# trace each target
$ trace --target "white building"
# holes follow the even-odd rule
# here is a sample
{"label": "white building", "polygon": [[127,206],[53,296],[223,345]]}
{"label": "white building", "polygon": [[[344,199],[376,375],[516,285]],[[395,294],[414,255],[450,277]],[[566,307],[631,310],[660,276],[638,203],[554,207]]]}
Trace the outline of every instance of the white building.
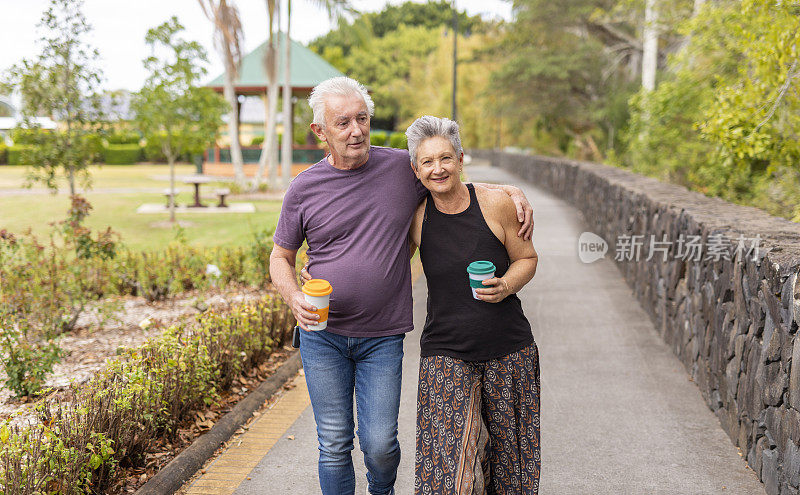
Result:
{"label": "white building", "polygon": [[[5,140],[9,145],[9,131],[18,126],[22,119],[18,109],[19,105],[18,101],[13,96],[0,95],[0,139]],[[55,129],[57,126],[56,122],[47,117],[36,117],[35,121],[41,128],[50,129]]]}

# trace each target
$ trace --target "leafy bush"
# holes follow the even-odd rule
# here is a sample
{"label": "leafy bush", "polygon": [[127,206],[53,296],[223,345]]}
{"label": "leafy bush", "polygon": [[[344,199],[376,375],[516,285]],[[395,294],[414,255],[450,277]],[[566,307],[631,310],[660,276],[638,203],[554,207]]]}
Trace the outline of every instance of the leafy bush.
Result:
{"label": "leafy bush", "polygon": [[110,134],[107,138],[108,144],[113,145],[134,144],[138,145],[141,138],[139,134],[135,132],[125,132],[120,131]]}
{"label": "leafy bush", "polygon": [[391,134],[389,138],[389,145],[391,148],[404,149],[408,149],[407,138],[404,133],[397,132]]}
{"label": "leafy bush", "polygon": [[15,144],[8,148],[7,156],[9,165],[28,165],[32,163],[31,155],[34,149],[34,145],[17,145]]}
{"label": "leafy bush", "polygon": [[146,135],[146,143],[144,147],[144,155],[146,160],[152,162],[166,162],[167,160],[162,148],[164,136],[160,134]]}
{"label": "leafy bush", "polygon": [[33,395],[39,392],[44,384],[46,376],[52,371],[53,365],[62,357],[62,352],[56,343],[47,338],[43,343],[29,340],[28,334],[30,333],[26,327],[27,321],[14,315],[4,315],[0,313],[4,324],[0,328],[0,349],[5,356],[2,364],[7,376],[5,386],[12,390],[19,397]]}
{"label": "leafy bush", "polygon": [[104,152],[104,148],[103,137],[98,133],[91,133],[84,137],[87,143],[92,163],[99,163],[103,160]]}
{"label": "leafy bush", "polygon": [[174,440],[178,425],[194,412],[216,401],[237,376],[262,362],[273,350],[286,342],[294,321],[287,306],[277,296],[269,295],[259,302],[239,305],[224,313],[206,312],[198,317],[196,323],[170,327],[162,334],[136,349],[123,350],[121,356],[84,386],[70,389],[66,398],[40,406],[41,423],[27,427],[11,425],[8,419],[0,429],[0,486],[16,488],[15,494],[54,493],[70,494],[103,492],[114,484],[118,466],[145,466],[146,454],[156,439],[164,436]]}
{"label": "leafy bush", "polygon": [[256,136],[252,138],[250,145],[253,146],[259,146],[263,144],[264,140],[264,136]]}
{"label": "leafy bush", "polygon": [[375,131],[370,133],[370,144],[376,146],[386,146],[387,138],[387,133],[382,131]]}
{"label": "leafy bush", "polygon": [[140,161],[142,152],[141,147],[137,144],[124,144],[122,145],[109,145],[104,150],[104,163],[111,165],[125,165],[134,164]]}
{"label": "leafy bush", "polygon": [[34,145],[39,143],[42,138],[42,134],[50,131],[34,128],[16,128],[11,131],[11,139],[15,145]]}
{"label": "leafy bush", "polygon": [[8,162],[8,148],[6,144],[2,141],[2,137],[0,137],[0,165],[7,164]]}

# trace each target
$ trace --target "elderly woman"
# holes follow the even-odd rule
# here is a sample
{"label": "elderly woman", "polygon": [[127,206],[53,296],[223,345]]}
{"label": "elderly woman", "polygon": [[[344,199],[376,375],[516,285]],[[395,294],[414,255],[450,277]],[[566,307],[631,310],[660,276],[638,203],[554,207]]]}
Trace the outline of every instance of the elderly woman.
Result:
{"label": "elderly woman", "polygon": [[[538,494],[540,466],[539,401],[540,394],[538,352],[532,333],[516,293],[535,275],[538,257],[532,243],[517,236],[518,223],[513,202],[504,194],[460,181],[464,157],[457,124],[451,120],[425,116],[415,121],[406,131],[413,170],[430,194],[417,210],[410,229],[410,239],[418,247],[428,286],[428,313],[421,339],[421,357],[417,409],[415,488],[417,494],[471,494],[475,493]],[[492,262],[496,273],[472,293],[467,267],[475,261]]]}

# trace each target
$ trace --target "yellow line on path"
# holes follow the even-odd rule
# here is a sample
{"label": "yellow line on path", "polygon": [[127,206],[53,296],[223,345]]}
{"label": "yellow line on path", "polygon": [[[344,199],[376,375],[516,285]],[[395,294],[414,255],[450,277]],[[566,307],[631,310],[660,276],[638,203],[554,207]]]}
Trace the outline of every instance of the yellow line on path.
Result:
{"label": "yellow line on path", "polygon": [[283,393],[270,408],[265,411],[244,433],[232,439],[227,449],[208,465],[202,475],[198,478],[182,493],[186,495],[231,495],[241,483],[247,479],[249,474],[299,416],[310,404],[305,378],[302,372],[292,381],[293,388]]}

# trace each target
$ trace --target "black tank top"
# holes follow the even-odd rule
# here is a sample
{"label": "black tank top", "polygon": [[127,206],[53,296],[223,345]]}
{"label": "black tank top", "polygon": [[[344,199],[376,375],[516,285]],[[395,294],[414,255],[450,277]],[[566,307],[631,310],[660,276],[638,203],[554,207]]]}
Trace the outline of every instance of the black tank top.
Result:
{"label": "black tank top", "polygon": [[436,208],[432,197],[428,194],[421,234],[420,255],[428,286],[427,317],[421,340],[421,356],[444,355],[467,361],[483,361],[504,356],[528,346],[533,342],[530,324],[524,316],[519,298],[514,293],[497,304],[473,299],[467,272],[468,265],[473,261],[486,260],[495,264],[497,277],[503,276],[511,263],[506,248],[487,225],[481,210],[472,184],[467,184],[470,200],[468,208],[458,214],[444,214]]}

